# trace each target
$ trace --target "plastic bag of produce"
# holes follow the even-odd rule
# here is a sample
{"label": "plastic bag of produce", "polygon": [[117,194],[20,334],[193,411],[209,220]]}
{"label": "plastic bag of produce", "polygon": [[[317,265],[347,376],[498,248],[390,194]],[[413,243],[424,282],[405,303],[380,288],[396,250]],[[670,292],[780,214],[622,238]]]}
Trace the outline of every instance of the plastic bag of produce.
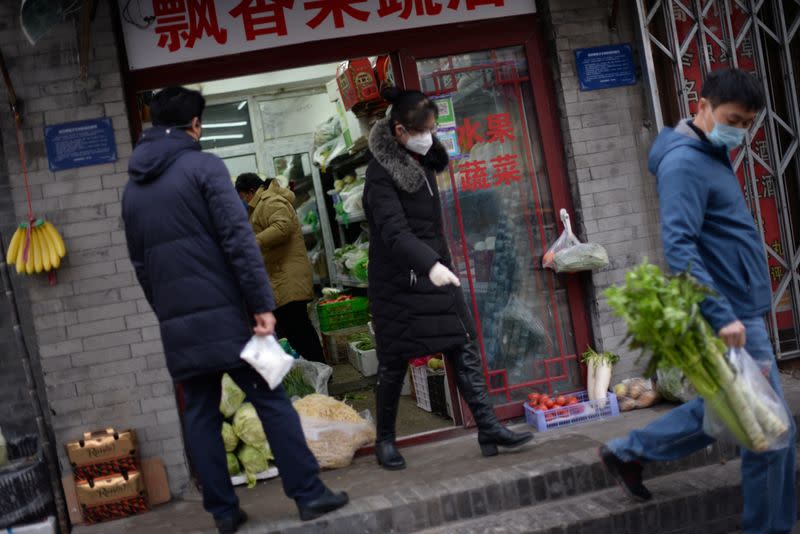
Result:
{"label": "plastic bag of produce", "polygon": [[659,402],[660,397],[654,386],[653,382],[649,379],[641,378],[630,378],[624,380],[619,384],[614,387],[614,392],[617,397],[620,410],[624,412],[638,409],[650,407]]}
{"label": "plastic bag of produce", "polygon": [[232,417],[245,400],[245,394],[231,378],[227,373],[223,375],[222,382],[222,393],[220,405],[220,412],[227,418]]}
{"label": "plastic bag of produce", "polygon": [[268,470],[269,466],[269,461],[274,457],[265,441],[261,446],[245,444],[238,449],[237,457],[246,475],[249,489],[256,485],[256,475]]}
{"label": "plastic bag of produce", "polygon": [[542,264],[544,268],[548,268],[560,273],[567,273],[585,271],[604,267],[608,265],[609,261],[606,250],[601,245],[593,243],[581,243],[572,231],[570,219],[566,209],[561,209],[560,215],[564,228],[563,232],[543,256]]}
{"label": "plastic bag of produce", "polygon": [[695,398],[697,394],[691,384],[680,369],[672,367],[657,370],[656,378],[657,382],[657,390],[663,398],[669,401],[685,403]]}
{"label": "plastic bag of produce", "polygon": [[295,359],[285,352],[274,336],[253,336],[241,353],[241,358],[252,366],[264,379],[272,390],[277,388],[285,376],[292,368]]}
{"label": "plastic bag of produce", "polygon": [[223,439],[224,445],[226,452],[231,452],[235,451],[239,443],[239,439],[234,430],[232,426],[228,422],[223,422],[221,434]]}
{"label": "plastic bag of produce", "polygon": [[333,373],[333,368],[325,363],[308,361],[301,357],[295,361],[295,367],[300,370],[306,382],[313,387],[316,393],[323,395],[328,395],[328,383]]}
{"label": "plastic bag of produce", "polygon": [[314,388],[306,381],[301,369],[295,366],[287,375],[284,379],[283,383],[283,387],[286,395],[289,399],[300,398],[304,397],[315,392]]}
{"label": "plastic bag of produce", "polygon": [[762,366],[753,359],[745,349],[730,349],[726,357],[731,374],[718,379],[725,384],[714,397],[704,397],[705,411],[703,429],[706,434],[719,440],[735,443],[740,446],[758,453],[783,449],[790,444],[790,416],[785,404],[774,390],[766,377],[771,370],[772,361]]}
{"label": "plastic bag of produce", "polygon": [[244,442],[251,445],[259,445],[266,442],[266,436],[260,419],[254,407],[251,403],[244,403],[235,414],[233,420],[233,429],[236,435]]}
{"label": "plastic bag of produce", "polygon": [[240,463],[236,455],[231,452],[227,452],[226,455],[229,475],[232,476],[238,475],[241,471]]}
{"label": "plastic bag of produce", "polygon": [[333,469],[345,467],[351,464],[355,452],[360,448],[373,442],[375,438],[375,427],[367,418],[359,414],[349,406],[342,402],[327,396],[315,394],[295,402],[294,405],[300,416],[307,444],[323,469]]}

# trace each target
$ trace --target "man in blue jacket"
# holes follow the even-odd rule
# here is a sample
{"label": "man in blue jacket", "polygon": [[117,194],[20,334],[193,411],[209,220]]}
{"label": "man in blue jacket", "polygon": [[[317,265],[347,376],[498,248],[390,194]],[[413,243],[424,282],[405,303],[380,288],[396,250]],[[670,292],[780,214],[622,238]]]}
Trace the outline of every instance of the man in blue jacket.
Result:
{"label": "man in blue jacket", "polygon": [[[765,97],[758,80],[744,71],[733,69],[712,72],[705,81],[697,115],[693,120],[684,120],[674,129],[664,128],[649,154],[649,169],[657,177],[663,242],[667,262],[673,272],[688,272],[716,293],[701,304],[701,312],[728,347],[745,347],[755,360],[771,365],[769,378],[777,394],[783,395],[772,347],[763,318],[770,309],[771,288],[764,246],[731,164],[729,152],[742,144],[758,113],[765,106]],[[647,500],[652,497],[643,484],[641,462],[674,460],[700,450],[714,441],[703,432],[704,401],[698,398],[675,409],[646,427],[601,448],[601,457],[605,466],[631,496],[639,500]],[[795,429],[792,425],[790,448],[762,454],[742,450],[743,529],[747,533],[790,533],[797,518],[795,490]]]}
{"label": "man in blue jacket", "polygon": [[158,319],[169,371],[175,381],[182,384],[185,397],[184,438],[202,486],[204,507],[212,514],[220,533],[233,533],[246,520],[231,483],[221,432],[223,419],[220,410],[222,374],[227,371],[255,407],[265,429],[287,495],[296,501],[302,520],[312,519],[344,506],[349,499],[345,493],[332,494],[319,479],[319,465],[307,446],[298,416],[281,387],[271,390],[261,376],[240,358],[240,352],[252,335],[271,336],[275,330],[274,302],[265,267],[252,230],[224,163],[218,157],[202,152],[199,144],[205,102],[200,93],[174,86],[157,93],[150,104],[154,127],[143,134],[128,164],[130,180],[125,189],[122,208],[130,257],[144,292]]}

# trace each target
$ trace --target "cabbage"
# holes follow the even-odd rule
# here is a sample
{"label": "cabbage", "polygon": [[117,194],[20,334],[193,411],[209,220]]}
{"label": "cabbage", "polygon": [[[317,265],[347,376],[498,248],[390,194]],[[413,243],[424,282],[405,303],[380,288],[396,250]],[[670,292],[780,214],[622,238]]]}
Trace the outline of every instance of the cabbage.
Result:
{"label": "cabbage", "polygon": [[271,457],[271,453],[267,447],[265,442],[263,446],[254,446],[246,444],[242,445],[238,452],[238,459],[246,474],[248,484],[248,488],[254,487],[257,481],[255,475],[263,472],[268,469],[268,461]]}
{"label": "cabbage", "polygon": [[245,394],[231,378],[227,373],[223,375],[222,382],[222,393],[220,405],[220,412],[227,418],[232,417],[245,400]]}
{"label": "cabbage", "polygon": [[230,452],[226,453],[228,469],[229,475],[234,476],[240,474],[241,470],[239,461],[234,453]]}
{"label": "cabbage", "polygon": [[234,431],[233,427],[227,422],[223,422],[222,429],[222,436],[226,452],[234,452],[239,442],[239,438]]}
{"label": "cabbage", "polygon": [[262,424],[254,407],[251,403],[244,403],[236,412],[233,419],[233,429],[238,437],[247,444],[256,446],[263,445],[266,441],[266,436],[264,432]]}

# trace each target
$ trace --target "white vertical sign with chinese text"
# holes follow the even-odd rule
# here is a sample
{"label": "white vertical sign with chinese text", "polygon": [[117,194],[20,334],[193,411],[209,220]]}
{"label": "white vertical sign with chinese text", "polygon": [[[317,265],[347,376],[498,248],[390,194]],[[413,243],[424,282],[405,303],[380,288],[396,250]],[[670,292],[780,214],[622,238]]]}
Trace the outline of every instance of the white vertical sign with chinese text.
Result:
{"label": "white vertical sign with chinese text", "polygon": [[535,0],[118,0],[129,67],[134,70],[307,42],[462,22],[535,13]]}

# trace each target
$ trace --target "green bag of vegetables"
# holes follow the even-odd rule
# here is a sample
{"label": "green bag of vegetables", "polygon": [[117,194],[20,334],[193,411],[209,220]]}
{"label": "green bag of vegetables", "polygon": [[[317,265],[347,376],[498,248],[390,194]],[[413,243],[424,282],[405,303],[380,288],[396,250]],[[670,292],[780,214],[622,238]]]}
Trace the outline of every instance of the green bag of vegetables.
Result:
{"label": "green bag of vegetables", "polygon": [[260,419],[254,407],[251,403],[244,403],[236,412],[233,419],[233,429],[235,433],[241,440],[247,444],[257,446],[266,442],[266,436]]}
{"label": "green bag of vegetables", "polygon": [[233,417],[233,416],[245,400],[245,394],[231,378],[227,373],[223,375],[222,382],[222,393],[220,405],[220,412],[227,418]]}
{"label": "green bag of vegetables", "polygon": [[234,476],[240,474],[241,470],[240,464],[235,454],[229,451],[226,455],[229,475]]}
{"label": "green bag of vegetables", "polygon": [[223,422],[222,429],[222,436],[226,452],[234,452],[239,443],[239,439],[234,430],[232,426],[228,422]]}

